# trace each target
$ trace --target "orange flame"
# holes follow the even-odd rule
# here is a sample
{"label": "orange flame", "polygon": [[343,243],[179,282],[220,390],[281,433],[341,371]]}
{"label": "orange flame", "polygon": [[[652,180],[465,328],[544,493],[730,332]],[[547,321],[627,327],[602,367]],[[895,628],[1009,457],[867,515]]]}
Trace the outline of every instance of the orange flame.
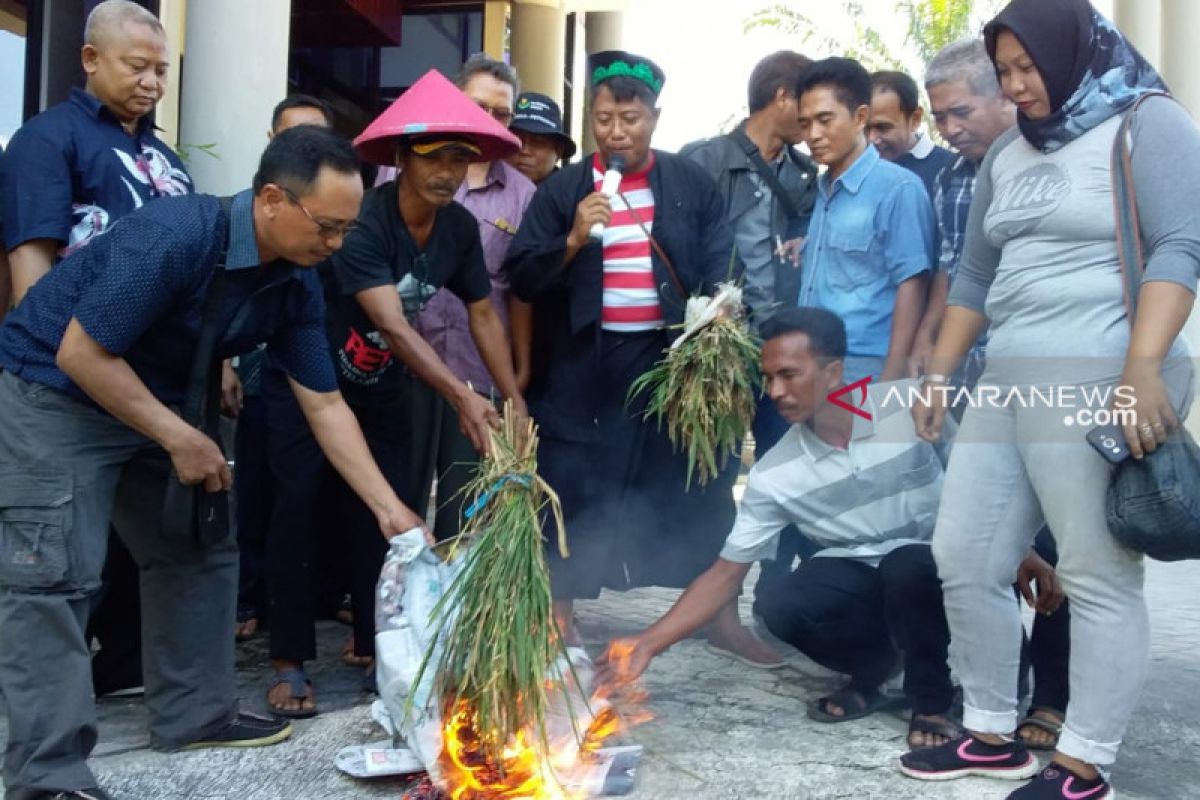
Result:
{"label": "orange flame", "polygon": [[572,777],[585,772],[607,740],[632,726],[651,719],[652,715],[640,710],[619,712],[598,692],[592,699],[592,707],[599,709],[579,741],[572,734],[552,743],[547,753],[537,738],[524,731],[502,749],[502,763],[497,764],[483,754],[489,749],[475,727],[475,713],[463,700],[456,703],[443,728],[443,747],[441,764],[449,796],[454,800],[583,800],[588,796],[584,790],[571,788]]}

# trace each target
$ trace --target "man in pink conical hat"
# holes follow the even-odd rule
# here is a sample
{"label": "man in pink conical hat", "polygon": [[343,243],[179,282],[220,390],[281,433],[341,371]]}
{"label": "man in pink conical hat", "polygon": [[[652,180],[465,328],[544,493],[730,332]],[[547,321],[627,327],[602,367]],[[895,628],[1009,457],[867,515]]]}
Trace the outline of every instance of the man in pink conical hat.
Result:
{"label": "man in pink conical hat", "polygon": [[[458,414],[462,432],[480,453],[486,449],[490,429],[499,423],[496,406],[453,372],[410,323],[440,288],[448,288],[466,307],[470,334],[497,391],[525,414],[525,402],[517,387],[509,343],[500,317],[489,298],[492,290],[475,217],[454,199],[471,163],[505,158],[518,150],[520,141],[439,73],[431,70],[360,134],[354,145],[364,160],[400,168],[398,177],[365,193],[358,220],[337,255],[321,267],[327,304],[326,325],[341,392],[356,415],[374,455],[396,494],[423,507],[423,459],[430,428],[414,405],[426,395],[419,383],[432,387]],[[300,425],[273,419],[272,426],[281,431],[271,467],[289,476],[277,503],[272,529],[291,526],[296,533],[286,546],[312,552],[318,511],[328,516],[348,557],[354,636],[343,657],[347,663],[365,668],[368,689],[373,685],[374,631],[374,589],[388,546],[369,522],[375,518],[367,504],[349,494],[329,469],[310,468],[318,448]],[[312,574],[271,575],[268,563],[272,639],[271,656],[276,675],[267,700],[273,711],[290,717],[316,714],[315,694],[302,665],[314,657]],[[263,393],[279,390],[287,380],[266,371]]]}

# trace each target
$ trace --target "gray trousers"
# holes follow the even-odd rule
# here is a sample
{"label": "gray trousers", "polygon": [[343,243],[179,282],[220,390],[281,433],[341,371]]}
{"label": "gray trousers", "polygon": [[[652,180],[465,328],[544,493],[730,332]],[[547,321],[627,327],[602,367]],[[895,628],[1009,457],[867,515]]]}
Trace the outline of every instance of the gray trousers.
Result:
{"label": "gray trousers", "polygon": [[[964,726],[972,731],[1009,735],[1017,728],[1017,692],[1022,632],[1020,610],[1011,593],[1018,569],[1044,522],[1052,531],[1059,553],[1057,572],[1070,603],[1070,696],[1058,751],[1099,766],[1113,763],[1140,694],[1149,664],[1149,621],[1143,594],[1143,557],[1121,546],[1108,531],[1104,506],[1112,467],[1085,442],[1086,428],[1065,425],[1062,409],[1013,406],[967,408],[950,456],[932,546],[943,587],[944,606],[952,637],[950,655],[964,688]],[[1187,363],[1176,363],[1164,375],[1176,409],[1188,408],[1191,374]]]}
{"label": "gray trousers", "polygon": [[192,541],[167,539],[159,532],[164,490],[171,466],[165,451],[108,414],[49,387],[0,372],[0,688],[8,705],[9,735],[3,771],[7,800],[27,800],[47,790],[70,790],[97,786],[86,760],[98,739],[85,628],[106,555],[106,535],[110,520],[139,566],[143,613],[144,675],[152,747],[168,751],[213,733],[229,723],[236,714],[233,635],[238,571],[238,551],[233,536],[203,550]]}

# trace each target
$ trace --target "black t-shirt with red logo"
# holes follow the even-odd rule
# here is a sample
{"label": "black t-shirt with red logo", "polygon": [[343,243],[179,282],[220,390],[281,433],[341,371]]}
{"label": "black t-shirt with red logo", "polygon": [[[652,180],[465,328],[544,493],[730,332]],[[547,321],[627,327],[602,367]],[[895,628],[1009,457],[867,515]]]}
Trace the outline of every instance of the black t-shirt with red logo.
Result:
{"label": "black t-shirt with red logo", "polygon": [[406,316],[410,321],[443,285],[468,304],[489,298],[491,285],[483,257],[477,221],[469,211],[455,201],[439,210],[424,250],[417,248],[399,212],[397,180],[366,192],[359,217],[359,226],[346,237],[343,247],[320,268],[327,299],[327,330],[341,390],[348,400],[362,404],[394,401],[403,387],[406,367],[393,356],[385,341],[356,300],[355,293],[380,286],[395,286],[403,303]]}

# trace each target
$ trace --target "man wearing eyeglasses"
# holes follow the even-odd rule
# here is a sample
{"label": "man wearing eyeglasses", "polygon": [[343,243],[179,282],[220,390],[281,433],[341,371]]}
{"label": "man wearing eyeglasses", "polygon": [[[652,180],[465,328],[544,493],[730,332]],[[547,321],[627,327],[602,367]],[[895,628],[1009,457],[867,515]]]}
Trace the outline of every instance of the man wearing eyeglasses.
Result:
{"label": "man wearing eyeglasses", "polygon": [[[15,305],[63,257],[88,245],[124,216],[160,197],[191,193],[193,184],[177,154],[157,137],[150,114],[164,95],[169,60],[165,31],[155,15],[130,0],[104,0],[87,16],[81,59],[86,85],[71,89],[69,98],[29,120],[14,136],[8,149],[2,195],[5,240],[11,272],[11,300]],[[129,695],[141,692],[139,597],[135,564],[117,536],[112,534],[101,599],[92,619],[89,635],[101,644],[92,661],[96,695]]]}
{"label": "man wearing eyeglasses", "polygon": [[[512,297],[501,267],[535,189],[531,181],[503,160],[472,162],[453,199],[476,217],[485,265],[491,284],[490,302],[513,341],[510,316],[518,317],[529,314],[529,306]],[[414,388],[415,429],[428,431],[413,454],[414,465],[423,465],[418,488],[419,496],[428,498],[436,475],[436,515],[433,535],[441,541],[458,534],[461,523],[461,491],[472,475],[478,454],[470,439],[461,432],[456,408],[428,384],[422,383]],[[414,320],[414,326],[453,374],[480,395],[491,399],[500,394],[472,339],[467,306],[448,289],[439,290]],[[511,66],[481,53],[468,58],[454,79],[457,87],[505,128],[512,120],[516,95],[519,91],[517,75]],[[512,352],[519,385],[528,378],[529,342]]]}
{"label": "man wearing eyeglasses", "polygon": [[[363,198],[358,160],[346,141],[315,126],[301,126],[277,135],[264,152],[252,188],[235,196],[227,208],[210,195],[187,195],[150,203],[46,274],[0,328],[0,544],[0,687],[7,704],[9,732],[3,779],[9,798],[107,798],[85,762],[97,738],[84,627],[99,584],[109,519],[139,565],[145,630],[144,671],[151,746],[159,750],[262,746],[280,741],[292,733],[287,723],[238,712],[233,636],[239,552],[228,528],[202,526],[208,516],[172,515],[165,499],[187,493],[216,517],[231,480],[230,469],[212,433],[220,360],[266,342],[268,355],[280,364],[326,457],[372,512],[378,541],[422,526],[421,520],[400,502],[370,453],[360,427],[341,395],[328,354],[320,282],[312,268],[339,248]],[[204,424],[182,418],[176,409],[200,400]]]}

